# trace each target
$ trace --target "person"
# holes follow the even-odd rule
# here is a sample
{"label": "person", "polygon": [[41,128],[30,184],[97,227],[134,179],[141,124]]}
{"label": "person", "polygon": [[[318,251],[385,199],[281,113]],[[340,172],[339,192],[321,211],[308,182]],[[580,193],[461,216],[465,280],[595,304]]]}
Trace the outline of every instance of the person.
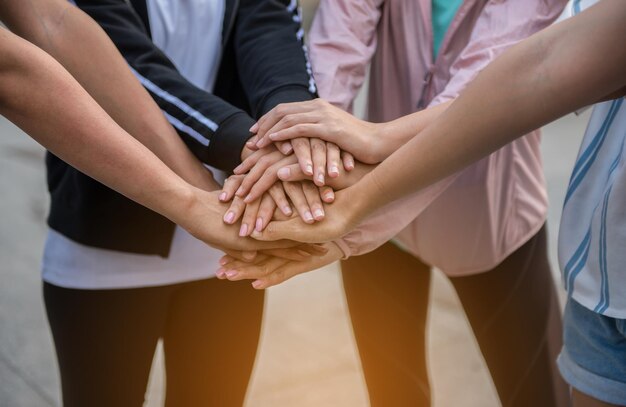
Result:
{"label": "person", "polygon": [[[455,287],[489,368],[502,405],[569,405],[568,389],[558,374],[554,360],[561,346],[561,321],[558,301],[548,262],[546,231],[547,197],[539,147],[540,131],[534,131],[461,172],[392,207],[374,217],[349,234],[336,241],[343,253],[342,278],[372,405],[430,405],[431,398],[426,359],[426,329],[431,267],[441,268]],[[367,117],[371,124],[337,113],[319,101],[320,110],[309,109],[287,114],[276,124],[271,113],[257,124],[258,147],[271,144],[270,134],[283,141],[296,132],[313,136],[321,130],[339,132],[345,140],[358,133],[374,144],[365,155],[361,149],[349,150],[362,162],[373,165],[383,160],[441,113],[478,72],[511,45],[555,21],[566,1],[496,2],[472,1],[408,1],[322,1],[311,30],[310,43],[313,70],[321,97],[349,112],[371,61]],[[417,122],[403,127],[377,125],[426,109]],[[390,280],[380,271],[393,264],[395,279]],[[523,323],[526,335],[518,335],[511,325]],[[397,244],[384,243],[398,233]],[[509,352],[510,348],[520,349],[514,356]],[[389,349],[389,342],[403,344]]]}
{"label": "person", "polygon": [[[573,406],[626,405],[624,330],[626,295],[623,282],[623,201],[624,171],[622,159],[626,134],[626,112],[623,106],[626,93],[626,48],[617,46],[625,34],[626,3],[618,0],[603,0],[572,18],[548,28],[514,46],[479,74],[441,116],[355,184],[337,193],[336,199],[324,222],[305,226],[296,221],[272,222],[263,232],[252,235],[263,240],[296,236],[302,241],[330,241],[349,231],[374,211],[413,191],[418,190],[462,169],[535,128],[588,105],[597,103],[585,135],[568,187],[559,238],[559,258],[568,295],[564,321],[564,343],[559,360],[559,369],[573,389]],[[265,284],[286,279],[294,269],[278,269],[276,276],[262,274],[263,269],[235,261],[231,264],[248,278],[262,278]],[[329,133],[326,139],[343,144]],[[343,140],[344,147],[359,140]],[[515,105],[515,114],[511,114],[511,105]]]}
{"label": "person", "polygon": [[[212,177],[188,151],[178,137],[174,138],[167,126],[159,129],[163,134],[141,131],[128,122],[124,123],[176,170],[176,174],[142,144],[121,128],[107,114],[60,64],[41,49],[24,40],[6,29],[0,28],[2,58],[0,62],[0,113],[24,130],[32,137],[64,160],[126,196],[170,219],[207,243],[229,249],[231,255],[243,250],[261,249],[251,240],[240,239],[219,221],[224,208],[206,188],[216,190],[218,186]],[[0,3],[0,19],[14,31],[51,52],[63,63],[110,109],[117,107],[107,96],[116,92],[127,99],[133,99],[135,112],[161,124],[164,119],[158,108],[130,73],[109,39],[91,19],[63,0],[32,0],[27,2],[12,1]],[[97,65],[88,69],[72,62],[80,52],[94,53],[94,59],[106,54],[109,61],[106,71]],[[96,78],[114,72],[119,86],[103,85]],[[71,45],[79,32],[82,39],[82,48]],[[55,23],[62,14],[66,17],[66,24],[60,27]],[[48,36],[46,28],[58,30],[56,36]],[[38,94],[37,98],[23,96]],[[166,148],[158,149],[159,144]]]}
{"label": "person", "polygon": [[[263,307],[263,295],[244,285],[226,285],[211,278],[221,252],[208,248],[192,236],[223,234],[218,241],[248,250],[290,247],[292,242],[263,247],[240,237],[235,228],[221,224],[211,230],[217,211],[221,219],[229,206],[218,202],[218,192],[204,193],[202,201],[180,201],[177,211],[189,212],[191,235],[156,213],[134,203],[63,162],[60,158],[49,154],[47,160],[51,205],[48,236],[43,259],[44,298],[59,363],[64,405],[142,405],[156,342],[163,338],[167,368],[167,405],[242,405],[255,357]],[[74,50],[64,63],[109,112],[131,134],[153,140],[151,149],[174,154],[173,145],[183,140],[198,159],[228,171],[238,164],[253,118],[281,102],[310,99],[315,95],[298,32],[300,26],[288,4],[268,1],[179,3],[150,1],[153,14],[149,21],[140,19],[141,4],[122,1],[76,2],[107,30],[129,65],[117,64],[117,51],[100,52],[90,47],[93,30],[83,31],[79,20],[86,17],[71,4],[43,27],[41,41],[48,41],[55,57]],[[140,82],[161,109],[159,116],[142,114],[141,97],[122,92],[127,85],[136,90]],[[22,15],[39,24],[41,16],[33,1],[23,2]],[[295,259],[323,253],[310,247],[302,246]],[[173,155],[172,164],[181,167],[191,154],[183,148],[184,156]],[[26,29],[28,22],[17,17],[10,25],[13,30]],[[174,39],[192,41],[196,46],[187,48],[167,41]],[[98,77],[80,69],[91,65],[102,68]],[[173,192],[157,189],[170,207]],[[259,21],[265,35],[260,38],[256,29]],[[211,94],[214,82],[224,88]],[[154,42],[158,43],[172,59],[167,58]],[[169,23],[175,16],[181,17],[172,27]],[[237,74],[235,67],[248,67]],[[135,164],[130,160],[124,170]],[[215,189],[214,183],[204,189]]]}

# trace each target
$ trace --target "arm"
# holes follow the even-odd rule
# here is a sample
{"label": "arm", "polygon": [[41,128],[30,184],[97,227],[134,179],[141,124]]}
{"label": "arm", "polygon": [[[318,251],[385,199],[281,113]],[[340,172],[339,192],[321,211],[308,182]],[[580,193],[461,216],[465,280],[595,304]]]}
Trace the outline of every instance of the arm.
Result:
{"label": "arm", "polygon": [[[548,28],[513,47],[488,67],[470,84],[459,98],[430,126],[402,147],[354,186],[337,193],[333,211],[327,211],[327,221],[303,228],[293,221],[270,224],[263,234],[253,234],[260,238],[296,236],[301,240],[328,240],[336,238],[351,230],[366,216],[381,207],[407,194],[421,189],[463,168],[520,136],[567,113],[600,100],[610,94],[624,88],[626,84],[626,48],[620,46],[619,39],[626,38],[626,3],[619,0],[605,0],[576,17]],[[515,114],[511,114],[511,106],[515,106]]]}
{"label": "arm", "polygon": [[216,96],[194,86],[181,75],[170,60],[153,44],[147,31],[134,9],[123,0],[77,0],[76,4],[99,23],[112,40],[133,70],[139,80],[149,92],[196,157],[205,163],[224,170],[231,170],[240,162],[245,143],[250,135],[248,130],[254,121],[246,113]]}
{"label": "arm", "polygon": [[43,49],[59,61],[119,125],[152,151],[166,164],[178,174],[193,185],[205,189],[216,189],[217,185],[213,180],[210,174],[190,152],[174,131],[154,102],[132,74],[125,62],[110,40],[97,24],[77,8],[63,0],[20,0],[0,3],[0,18],[15,33]]}

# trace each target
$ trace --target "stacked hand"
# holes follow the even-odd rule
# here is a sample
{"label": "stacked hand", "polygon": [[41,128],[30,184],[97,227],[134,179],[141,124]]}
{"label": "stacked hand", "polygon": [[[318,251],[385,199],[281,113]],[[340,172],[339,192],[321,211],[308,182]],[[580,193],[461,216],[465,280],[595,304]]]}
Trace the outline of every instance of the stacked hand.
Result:
{"label": "stacked hand", "polygon": [[[350,187],[372,169],[377,161],[380,153],[374,155],[378,126],[355,118],[321,100],[280,105],[260,119],[251,129],[255,134],[246,145],[252,151],[234,171],[234,175],[227,179],[219,196],[221,202],[230,204],[222,218],[227,225],[239,225],[239,237],[253,237],[259,243],[290,242],[294,245],[308,242],[312,246],[295,246],[301,251],[306,247],[311,247],[306,258],[287,255],[284,250],[276,252],[266,250],[252,258],[228,254],[222,258],[218,278],[233,280],[252,279],[254,288],[262,289],[279,283],[295,275],[318,268],[339,259],[343,253],[331,240],[339,238],[357,225],[351,220]],[[353,148],[353,155],[339,148]]]}

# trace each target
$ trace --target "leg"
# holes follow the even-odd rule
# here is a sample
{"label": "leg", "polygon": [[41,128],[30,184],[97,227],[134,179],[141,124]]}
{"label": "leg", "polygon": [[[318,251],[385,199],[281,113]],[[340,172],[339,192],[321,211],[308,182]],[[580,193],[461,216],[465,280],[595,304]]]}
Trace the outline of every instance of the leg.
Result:
{"label": "leg", "polygon": [[575,389],[573,389],[573,407],[614,407],[618,405],[614,404],[611,404],[600,401],[596,399],[578,391]]}
{"label": "leg", "polygon": [[65,407],[81,406],[104,407],[142,407],[155,347],[165,321],[166,287],[117,290],[79,290],[62,288],[44,283],[44,298],[49,322],[53,335],[61,376],[63,403]]}
{"label": "leg", "polygon": [[208,279],[182,285],[174,294],[169,308],[164,340],[167,386],[166,407],[197,406],[239,407],[243,405],[256,354],[260,332],[264,305],[264,292],[253,289],[248,281],[233,282],[214,279]]}
{"label": "leg", "polygon": [[562,333],[560,311],[548,260],[545,226],[540,232],[493,270],[476,275],[451,279],[463,305],[491,374],[503,406],[538,407],[569,406],[569,390],[557,371],[555,361],[562,344]]}
{"label": "leg", "polygon": [[360,355],[372,407],[385,406],[430,406],[430,393],[425,354],[425,331],[430,281],[430,268],[411,255],[399,249],[393,243],[388,243],[368,254],[351,258],[341,263],[344,285],[354,332]]}

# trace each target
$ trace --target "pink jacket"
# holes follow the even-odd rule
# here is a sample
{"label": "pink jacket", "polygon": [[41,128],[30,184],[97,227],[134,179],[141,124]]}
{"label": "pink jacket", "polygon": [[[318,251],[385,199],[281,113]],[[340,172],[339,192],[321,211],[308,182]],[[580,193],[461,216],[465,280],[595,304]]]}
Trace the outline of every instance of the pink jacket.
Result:
{"label": "pink jacket", "polygon": [[[320,95],[339,107],[351,109],[354,98],[364,82],[367,66],[371,61],[368,107],[368,119],[375,122],[387,121],[454,98],[490,62],[511,45],[551,24],[560,14],[567,0],[464,0],[443,41],[437,59],[432,58],[431,0],[322,0],[309,36],[312,65]],[[503,148],[461,172],[391,204],[374,214],[355,230],[336,242],[347,256],[362,254],[373,250],[395,236],[402,246],[427,263],[438,267],[450,275],[470,274],[492,269],[539,231],[546,218],[547,200],[539,147],[540,133],[535,131]],[[515,114],[515,107],[511,105],[511,114]]]}

